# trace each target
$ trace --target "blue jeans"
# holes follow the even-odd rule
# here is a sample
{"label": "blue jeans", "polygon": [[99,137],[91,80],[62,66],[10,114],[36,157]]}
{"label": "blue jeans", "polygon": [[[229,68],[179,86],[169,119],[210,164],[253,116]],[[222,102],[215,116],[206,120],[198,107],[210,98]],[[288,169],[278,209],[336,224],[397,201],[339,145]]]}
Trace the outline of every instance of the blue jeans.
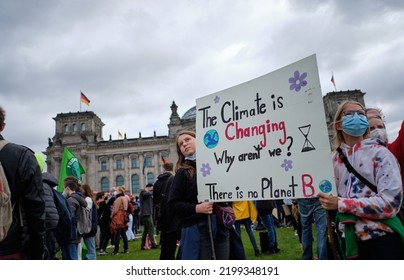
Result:
{"label": "blue jeans", "polygon": [[278,223],[278,227],[282,227],[284,223],[285,217],[285,215],[282,204],[283,205],[284,204],[282,199],[279,199],[275,201],[276,205],[277,213]]}
{"label": "blue jeans", "polygon": [[62,257],[63,260],[78,260],[78,244],[69,244],[61,247]]}
{"label": "blue jeans", "polygon": [[313,257],[313,247],[312,249],[313,240],[312,225],[314,221],[316,227],[317,241],[317,251],[318,259],[323,260],[328,260],[327,237],[327,222],[326,211],[321,205],[318,198],[305,198],[303,199],[298,199],[298,204],[300,219],[302,227],[302,235],[303,257],[304,260],[311,260]]}
{"label": "blue jeans", "polygon": [[[207,220],[188,227],[182,228],[179,252],[177,258],[183,260],[212,260],[212,245],[209,230],[208,220]],[[230,247],[229,230],[221,226],[217,226],[215,215],[211,215],[211,224],[213,243],[213,247],[215,251],[215,256],[217,260],[228,260],[230,255]]]}
{"label": "blue jeans", "polygon": [[260,215],[261,220],[268,232],[268,234],[269,244],[268,242],[269,247],[275,247],[277,244],[277,236],[273,218],[272,214],[267,214],[269,215]]}
{"label": "blue jeans", "polygon": [[96,254],[95,241],[95,237],[85,237],[87,238],[83,238],[83,240],[87,248],[87,252],[86,257],[87,260],[96,260]]}
{"label": "blue jeans", "polygon": [[235,229],[237,233],[241,236],[241,230],[240,225],[243,224],[244,224],[245,227],[251,243],[255,251],[257,251],[259,250],[253,233],[251,227],[252,223],[250,219],[251,218],[245,218],[247,219],[237,220],[235,222]]}

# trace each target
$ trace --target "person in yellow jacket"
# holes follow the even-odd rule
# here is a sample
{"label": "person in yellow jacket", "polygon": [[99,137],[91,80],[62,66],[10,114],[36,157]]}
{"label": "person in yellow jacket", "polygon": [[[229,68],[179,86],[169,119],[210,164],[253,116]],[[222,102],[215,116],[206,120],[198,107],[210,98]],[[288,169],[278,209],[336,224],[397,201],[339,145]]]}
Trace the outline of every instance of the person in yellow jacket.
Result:
{"label": "person in yellow jacket", "polygon": [[235,225],[235,229],[241,237],[241,225],[244,225],[248,234],[250,240],[255,252],[255,256],[259,256],[260,254],[254,235],[252,231],[252,223],[256,221],[257,217],[257,211],[255,206],[252,201],[236,201],[232,203],[232,207],[234,211],[236,218]]}

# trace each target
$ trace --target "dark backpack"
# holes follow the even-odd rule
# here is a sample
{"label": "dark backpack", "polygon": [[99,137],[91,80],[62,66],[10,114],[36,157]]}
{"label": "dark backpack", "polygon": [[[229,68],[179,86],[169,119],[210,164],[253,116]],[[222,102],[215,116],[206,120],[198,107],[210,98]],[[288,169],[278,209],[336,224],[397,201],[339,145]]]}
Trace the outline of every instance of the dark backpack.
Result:
{"label": "dark backpack", "polygon": [[73,241],[77,239],[77,232],[76,223],[67,200],[61,193],[52,188],[54,199],[55,204],[59,215],[59,221],[55,233],[56,240],[58,241],[59,245],[66,245]]}

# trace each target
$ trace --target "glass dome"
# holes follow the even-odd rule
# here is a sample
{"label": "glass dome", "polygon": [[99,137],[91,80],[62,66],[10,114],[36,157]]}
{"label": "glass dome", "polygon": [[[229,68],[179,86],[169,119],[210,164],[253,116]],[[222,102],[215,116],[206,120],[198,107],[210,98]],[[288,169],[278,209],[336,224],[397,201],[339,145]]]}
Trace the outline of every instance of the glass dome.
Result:
{"label": "glass dome", "polygon": [[196,119],[196,106],[195,106],[191,108],[182,116],[183,121],[184,120],[192,120]]}

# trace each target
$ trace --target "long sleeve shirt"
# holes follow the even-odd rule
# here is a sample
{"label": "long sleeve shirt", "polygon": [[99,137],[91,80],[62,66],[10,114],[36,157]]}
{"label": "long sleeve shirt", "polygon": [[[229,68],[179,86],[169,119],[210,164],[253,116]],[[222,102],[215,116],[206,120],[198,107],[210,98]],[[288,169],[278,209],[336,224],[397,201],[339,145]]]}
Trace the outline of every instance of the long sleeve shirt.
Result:
{"label": "long sleeve shirt", "polygon": [[[348,160],[351,164],[360,174],[377,187],[377,193],[375,193],[368,187],[347,170],[344,164],[338,156],[338,152],[333,154],[333,162],[336,184],[339,197],[338,204],[338,211],[344,213],[349,213],[358,217],[355,226],[356,235],[362,240],[366,240],[384,235],[388,232],[393,232],[393,230],[378,220],[393,217],[399,210],[402,198],[402,184],[399,166],[395,157],[389,150],[374,139],[370,138],[362,141],[351,147],[344,144],[340,146]],[[343,231],[343,224],[339,230]]]}

